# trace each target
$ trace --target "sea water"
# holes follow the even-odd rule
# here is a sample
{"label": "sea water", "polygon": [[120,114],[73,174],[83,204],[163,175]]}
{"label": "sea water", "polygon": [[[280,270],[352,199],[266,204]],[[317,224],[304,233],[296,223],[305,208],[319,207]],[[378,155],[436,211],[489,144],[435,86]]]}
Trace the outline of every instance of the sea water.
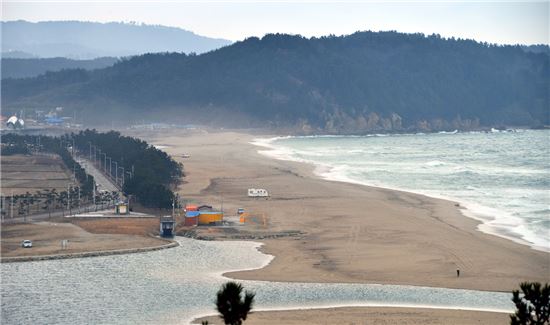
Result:
{"label": "sea water", "polygon": [[538,250],[550,251],[550,130],[517,130],[501,131],[493,130],[489,132],[447,132],[426,134],[284,137],[269,139],[257,139],[252,143],[269,148],[259,152],[275,158],[311,163],[317,166],[316,173],[326,179],[401,190],[457,201],[464,207],[463,214],[481,221],[479,230],[526,244]]}
{"label": "sea water", "polygon": [[[180,247],[145,253],[59,260],[1,264],[1,324],[187,324],[193,319],[203,315],[216,314],[214,303],[217,291],[228,279],[221,274],[233,270],[262,268],[273,258],[258,251],[259,243],[236,241],[203,241],[177,237]],[[333,307],[340,306],[399,306],[513,312],[513,306],[510,293],[394,285],[321,283],[299,283],[256,281],[239,281],[245,288],[256,293],[254,310],[260,310]]]}

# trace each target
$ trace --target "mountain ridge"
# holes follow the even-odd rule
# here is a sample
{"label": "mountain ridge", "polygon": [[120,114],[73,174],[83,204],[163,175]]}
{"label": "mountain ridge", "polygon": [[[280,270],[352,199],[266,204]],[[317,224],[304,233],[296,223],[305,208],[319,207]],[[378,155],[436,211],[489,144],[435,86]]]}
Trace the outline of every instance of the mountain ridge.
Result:
{"label": "mountain ridge", "polygon": [[114,117],[131,115],[135,119],[160,119],[227,126],[288,128],[303,133],[354,133],[416,130],[425,131],[464,129],[508,125],[536,126],[549,124],[548,109],[550,88],[549,81],[549,56],[543,53],[527,53],[519,46],[499,46],[467,40],[442,38],[438,35],[409,34],[367,31],[355,33],[347,36],[312,38],[282,34],[269,34],[260,39],[255,37],[200,55],[190,55],[171,53],[147,54],[123,60],[112,67],[94,71],[69,70],[26,80],[3,80],[4,95],[1,104],[6,108],[28,107],[39,104],[60,105],[82,112],[92,121],[100,110]]}
{"label": "mountain ridge", "polygon": [[137,55],[155,52],[189,52],[204,53],[231,44],[231,41],[222,39],[205,37],[184,29],[159,25],[135,24],[116,22],[101,23],[97,22],[70,21],[54,21],[32,22],[19,20],[2,22],[2,52],[7,53],[15,51],[24,52],[41,58],[64,57],[75,59],[90,59],[107,56],[116,57]]}

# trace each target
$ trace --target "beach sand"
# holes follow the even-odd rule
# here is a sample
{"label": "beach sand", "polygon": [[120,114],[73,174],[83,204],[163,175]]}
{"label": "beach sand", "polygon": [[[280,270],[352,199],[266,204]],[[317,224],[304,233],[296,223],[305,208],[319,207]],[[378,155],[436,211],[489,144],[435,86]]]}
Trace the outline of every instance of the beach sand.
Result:
{"label": "beach sand", "polygon": [[[268,158],[258,153],[262,148],[249,144],[256,136],[237,132],[167,131],[161,133],[143,133],[137,134],[154,144],[166,146],[164,150],[184,164],[187,176],[179,191],[181,196],[192,203],[213,205],[216,209],[223,206],[227,216],[234,215],[237,208],[243,208],[260,222],[242,228],[259,232],[300,231],[303,235],[264,240],[263,252],[276,256],[267,267],[259,270],[236,272],[225,275],[238,279],[281,281],[400,284],[498,291],[512,291],[523,281],[550,282],[550,255],[496,236],[485,234],[475,229],[479,222],[462,215],[453,202],[431,198],[410,193],[324,180],[313,174],[313,166]],[[434,322],[419,323],[504,323],[508,316],[504,314],[487,313],[493,321],[462,321],[461,313],[454,311],[405,311],[401,309],[380,314],[380,309],[358,308],[359,316],[348,315],[339,309],[344,321],[335,323],[360,324],[364,313],[378,313],[380,320],[397,314],[396,323],[415,323],[415,315]],[[286,317],[323,317],[328,311],[290,311],[277,313],[276,323],[289,323]],[[247,198],[247,188],[265,188],[272,194],[268,200]],[[460,277],[455,276],[457,268],[461,270]]]}
{"label": "beach sand", "polygon": [[[271,311],[253,312],[246,320],[246,325],[253,325],[257,324],[268,325],[328,324],[379,325],[438,324],[452,325],[473,324],[481,324],[485,325],[496,324],[507,324],[510,318],[507,314],[499,313],[453,310],[447,310],[412,308],[348,307],[350,308],[339,308],[283,311]],[[211,316],[195,320],[194,325],[206,320],[211,324],[224,324],[218,316]]]}

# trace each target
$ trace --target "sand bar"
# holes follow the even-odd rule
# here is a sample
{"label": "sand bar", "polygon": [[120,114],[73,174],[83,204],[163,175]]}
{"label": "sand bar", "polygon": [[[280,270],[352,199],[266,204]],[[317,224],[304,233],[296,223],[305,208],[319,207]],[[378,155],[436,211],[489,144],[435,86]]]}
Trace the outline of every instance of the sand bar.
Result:
{"label": "sand bar", "polygon": [[[494,324],[505,324],[509,322],[508,314],[487,312],[453,310],[408,308],[353,307],[344,308],[313,309],[305,310],[273,311],[254,312],[247,318],[246,325],[258,324],[267,325],[276,325],[280,324],[293,325],[318,324],[370,324],[398,325],[417,324],[444,324],[448,325],[477,324],[489,325]],[[205,319],[211,324],[224,324],[217,315],[194,320],[194,324],[201,324]]]}

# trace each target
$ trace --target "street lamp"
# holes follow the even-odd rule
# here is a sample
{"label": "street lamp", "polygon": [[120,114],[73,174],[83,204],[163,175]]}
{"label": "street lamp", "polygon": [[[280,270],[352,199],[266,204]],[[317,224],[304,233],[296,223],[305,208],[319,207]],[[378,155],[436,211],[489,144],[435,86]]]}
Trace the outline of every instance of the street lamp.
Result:
{"label": "street lamp", "polygon": [[115,182],[118,186],[118,164],[115,160],[114,162],[115,166]]}
{"label": "street lamp", "polygon": [[[104,172],[106,172],[106,162],[107,158],[106,153],[102,153],[101,155],[104,155],[104,162],[103,166],[104,168]],[[101,167],[101,164],[100,165]]]}
{"label": "street lamp", "polygon": [[108,160],[109,158],[109,176],[112,180],[112,162],[111,157],[107,157]]}
{"label": "street lamp", "polygon": [[125,178],[125,174],[124,167],[118,167],[122,169],[122,182],[121,186],[123,187],[124,186]]}

